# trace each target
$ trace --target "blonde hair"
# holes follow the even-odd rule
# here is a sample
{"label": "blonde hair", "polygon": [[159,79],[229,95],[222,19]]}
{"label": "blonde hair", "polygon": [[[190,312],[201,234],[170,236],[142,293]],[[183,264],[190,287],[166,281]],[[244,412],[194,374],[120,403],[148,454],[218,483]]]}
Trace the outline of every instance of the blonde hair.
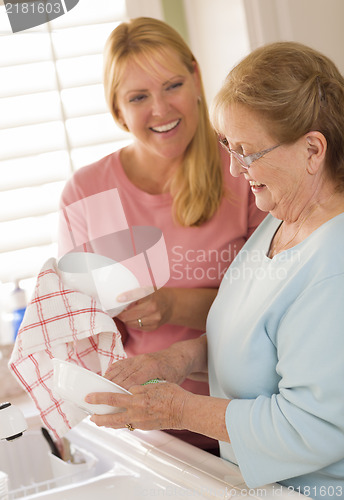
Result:
{"label": "blonde hair", "polygon": [[340,190],[344,190],[344,79],[335,65],[330,59],[313,49],[302,44],[294,42],[277,42],[258,48],[240,62],[228,75],[222,88],[214,100],[211,113],[214,126],[219,132],[224,133],[225,116],[229,105],[237,103],[247,106],[261,116],[270,135],[279,143],[292,143],[311,131],[320,131],[327,140],[326,165],[328,176],[336,182]]}
{"label": "blonde hair", "polygon": [[[200,76],[199,120],[195,135],[186,150],[183,162],[170,181],[169,189],[173,197],[173,211],[176,221],[183,226],[198,226],[211,218],[217,210],[221,202],[224,190],[223,183],[222,169],[217,136],[210,122],[202,81]],[[122,128],[128,130],[119,119],[116,101],[117,92],[128,62],[133,61],[146,70],[157,72],[157,64],[170,69],[172,63],[169,55],[173,50],[190,73],[194,73],[196,60],[183,38],[172,28],[164,22],[152,18],[140,17],[121,24],[113,30],[106,43],[104,54],[104,87],[106,100],[115,121]]]}

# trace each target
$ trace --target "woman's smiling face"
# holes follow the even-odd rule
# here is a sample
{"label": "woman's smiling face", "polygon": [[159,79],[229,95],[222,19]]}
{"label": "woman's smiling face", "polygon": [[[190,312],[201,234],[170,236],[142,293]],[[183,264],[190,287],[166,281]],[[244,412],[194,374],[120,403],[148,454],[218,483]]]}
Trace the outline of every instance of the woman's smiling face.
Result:
{"label": "woman's smiling face", "polygon": [[[311,195],[311,188],[307,171],[307,151],[306,138],[302,137],[299,141],[290,145],[281,145],[254,162],[246,170],[232,155],[230,168],[232,175],[237,176],[243,174],[249,183],[255,196],[257,207],[264,211],[269,212],[277,218],[285,220],[293,220],[298,215],[298,211],[302,209]],[[244,155],[249,155],[269,148],[279,143],[269,133],[262,117],[255,112],[240,104],[236,104],[229,107],[225,117],[224,133],[230,148]]]}
{"label": "woman's smiling face", "polygon": [[173,159],[183,156],[196,131],[198,123],[198,104],[197,99],[200,91],[198,73],[196,66],[194,73],[190,73],[173,51],[170,51],[171,70],[155,61],[154,73],[148,68],[144,69],[133,61],[129,62],[122,78],[122,82],[119,88],[116,101],[119,117],[135,137],[137,145],[149,152],[167,158]]}

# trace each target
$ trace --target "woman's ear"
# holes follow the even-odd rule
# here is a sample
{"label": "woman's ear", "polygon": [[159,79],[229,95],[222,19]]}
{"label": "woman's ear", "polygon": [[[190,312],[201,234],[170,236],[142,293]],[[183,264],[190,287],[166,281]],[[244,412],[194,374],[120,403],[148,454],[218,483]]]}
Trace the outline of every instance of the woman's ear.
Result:
{"label": "woman's ear", "polygon": [[326,139],[322,133],[317,131],[313,131],[308,133],[306,137],[307,145],[307,171],[312,175],[316,174],[321,166],[323,165],[325,158],[327,147],[327,143]]}

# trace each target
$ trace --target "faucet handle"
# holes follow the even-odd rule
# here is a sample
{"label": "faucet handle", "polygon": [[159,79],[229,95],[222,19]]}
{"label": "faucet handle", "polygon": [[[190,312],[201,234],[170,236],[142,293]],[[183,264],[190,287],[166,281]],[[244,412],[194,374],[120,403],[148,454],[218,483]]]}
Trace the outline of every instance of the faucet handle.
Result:
{"label": "faucet handle", "polygon": [[26,431],[28,427],[24,416],[21,410],[17,407],[8,402],[0,403],[0,440],[5,439],[8,441],[14,440],[22,435],[24,431]]}

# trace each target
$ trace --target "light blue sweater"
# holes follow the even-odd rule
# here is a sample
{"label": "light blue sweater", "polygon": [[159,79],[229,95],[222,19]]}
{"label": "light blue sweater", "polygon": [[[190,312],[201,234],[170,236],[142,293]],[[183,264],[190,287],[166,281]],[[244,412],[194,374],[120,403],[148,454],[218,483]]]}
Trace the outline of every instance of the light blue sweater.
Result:
{"label": "light blue sweater", "polygon": [[245,245],[228,270],[223,280],[217,297],[209,313],[207,325],[210,388],[212,396],[232,399],[227,408],[226,422],[231,444],[220,443],[222,457],[238,464],[248,486],[253,488],[274,482],[293,487],[313,498],[344,498],[344,212],[324,224],[300,244],[269,259],[267,254],[271,240],[280,222],[269,215]]}

